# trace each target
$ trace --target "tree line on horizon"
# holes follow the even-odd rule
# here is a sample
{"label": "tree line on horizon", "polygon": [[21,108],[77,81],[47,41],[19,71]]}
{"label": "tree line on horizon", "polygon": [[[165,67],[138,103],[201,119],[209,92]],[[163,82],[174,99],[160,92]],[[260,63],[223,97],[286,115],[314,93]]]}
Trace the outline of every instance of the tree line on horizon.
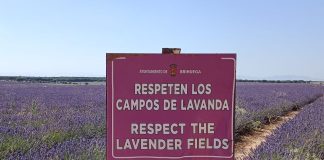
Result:
{"label": "tree line on horizon", "polygon": [[[19,76],[0,76],[0,80],[5,81],[12,81],[25,82],[44,83],[55,83],[70,84],[80,82],[104,82],[106,81],[106,77],[39,77]],[[312,81],[296,80],[256,80],[240,79],[235,80],[238,82],[250,82],[269,83],[309,83]]]}

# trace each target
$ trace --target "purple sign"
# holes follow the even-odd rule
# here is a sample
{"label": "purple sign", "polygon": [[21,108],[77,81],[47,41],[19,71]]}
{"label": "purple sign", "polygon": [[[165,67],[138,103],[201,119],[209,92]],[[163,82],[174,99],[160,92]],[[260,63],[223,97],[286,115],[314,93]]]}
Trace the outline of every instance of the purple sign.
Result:
{"label": "purple sign", "polygon": [[107,54],[107,64],[106,68],[107,82],[107,159],[227,159],[234,159],[234,146],[233,137],[235,86],[236,54],[183,54],[179,55],[161,54]]}

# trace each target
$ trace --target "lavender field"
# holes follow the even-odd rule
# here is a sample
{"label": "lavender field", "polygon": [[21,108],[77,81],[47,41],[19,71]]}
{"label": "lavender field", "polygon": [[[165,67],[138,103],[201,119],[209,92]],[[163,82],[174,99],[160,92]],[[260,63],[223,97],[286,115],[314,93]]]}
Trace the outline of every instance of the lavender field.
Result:
{"label": "lavender field", "polygon": [[0,159],[105,159],[105,85],[65,85],[43,84],[20,83],[12,82],[0,82]]}
{"label": "lavender field", "polygon": [[237,86],[236,109],[235,126],[236,136],[238,136],[247,130],[251,129],[251,127],[257,127],[261,124],[268,123],[275,118],[284,114],[292,110],[296,110],[307,104],[312,102],[323,95],[324,91],[324,87],[315,85],[294,83],[289,84],[263,83],[239,83]]}
{"label": "lavender field", "polygon": [[321,98],[315,101],[315,102],[304,107],[300,113],[293,119],[279,128],[275,133],[268,138],[267,142],[263,144],[253,152],[249,159],[254,160],[268,159],[268,157],[272,157],[274,159],[310,159],[317,160],[324,159],[324,97]]}
{"label": "lavender field", "polygon": [[[61,85],[45,83],[23,83],[0,81],[0,159],[105,159],[105,138],[106,130],[105,85]],[[324,105],[322,96],[324,92],[324,86],[305,84],[285,84],[263,83],[237,83],[237,92],[235,126],[235,136],[238,137],[245,132],[263,124],[269,123],[277,117],[282,115],[291,110],[295,110],[302,109],[301,114],[297,116],[294,120],[284,125],[271,136],[268,141],[255,151],[250,157],[252,159],[266,159],[273,156],[283,159],[294,157],[303,157],[323,158],[323,129]]]}

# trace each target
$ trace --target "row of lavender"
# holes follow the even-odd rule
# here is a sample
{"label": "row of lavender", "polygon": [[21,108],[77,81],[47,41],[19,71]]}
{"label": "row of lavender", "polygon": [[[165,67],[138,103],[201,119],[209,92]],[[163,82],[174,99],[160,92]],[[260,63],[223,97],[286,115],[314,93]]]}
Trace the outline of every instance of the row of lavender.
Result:
{"label": "row of lavender", "polygon": [[254,127],[257,127],[271,120],[271,118],[275,118],[284,114],[292,109],[301,107],[315,100],[319,97],[324,94],[324,88],[323,86],[307,84],[301,84],[293,83],[289,84],[267,83],[238,83],[237,86],[236,110],[235,125],[236,136],[238,136],[247,130],[249,130]]}
{"label": "row of lavender", "polygon": [[70,85],[39,84],[8,82],[0,82],[0,159],[81,159],[105,159],[105,90],[104,85],[90,86]]}
{"label": "row of lavender", "polygon": [[313,103],[304,107],[300,113],[293,119],[284,124],[269,137],[266,142],[256,149],[253,153],[248,159],[254,160],[271,159],[324,159],[324,96]]}

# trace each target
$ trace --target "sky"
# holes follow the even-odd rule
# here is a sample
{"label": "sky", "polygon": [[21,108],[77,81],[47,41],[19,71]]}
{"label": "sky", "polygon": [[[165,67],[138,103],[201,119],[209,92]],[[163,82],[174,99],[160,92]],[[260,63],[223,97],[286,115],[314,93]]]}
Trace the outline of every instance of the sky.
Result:
{"label": "sky", "polygon": [[182,49],[181,53],[237,53],[237,78],[254,79],[289,79],[324,80],[324,0],[284,0],[261,1],[257,0],[238,1],[218,0],[92,0],[47,0],[33,0],[29,1],[21,0],[0,0],[0,76],[105,76],[105,53],[161,53],[161,48],[177,47]]}

